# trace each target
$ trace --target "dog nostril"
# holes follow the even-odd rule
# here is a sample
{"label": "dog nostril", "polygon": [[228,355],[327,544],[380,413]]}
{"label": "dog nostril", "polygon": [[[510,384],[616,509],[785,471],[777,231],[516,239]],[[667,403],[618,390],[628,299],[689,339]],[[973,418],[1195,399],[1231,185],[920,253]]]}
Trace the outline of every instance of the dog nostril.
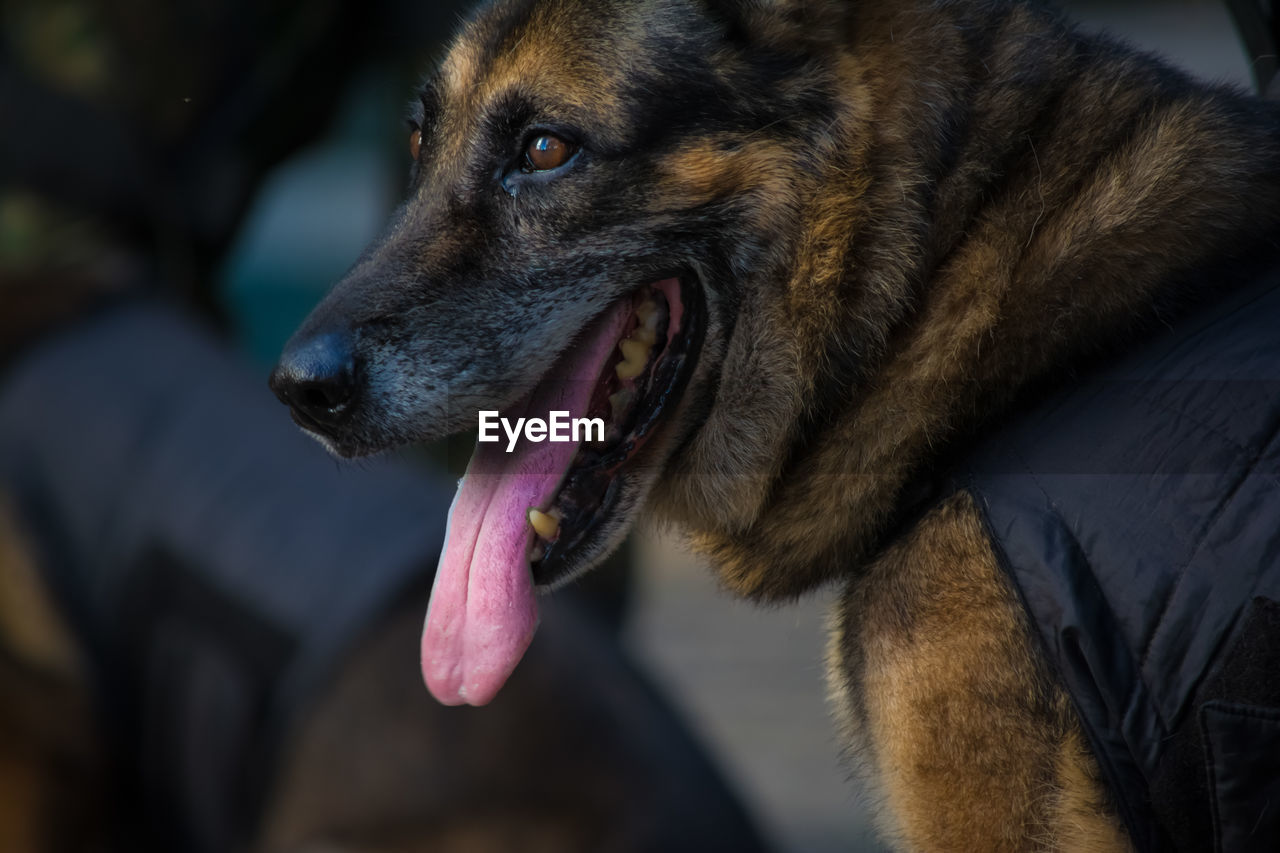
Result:
{"label": "dog nostril", "polygon": [[344,389],[340,389],[324,386],[311,385],[300,388],[298,396],[300,404],[309,409],[334,409],[343,406],[349,397]]}
{"label": "dog nostril", "polygon": [[280,400],[290,406],[297,415],[318,426],[332,426],[348,411],[356,395],[355,366],[347,335],[330,333],[290,344],[270,379],[270,386]]}

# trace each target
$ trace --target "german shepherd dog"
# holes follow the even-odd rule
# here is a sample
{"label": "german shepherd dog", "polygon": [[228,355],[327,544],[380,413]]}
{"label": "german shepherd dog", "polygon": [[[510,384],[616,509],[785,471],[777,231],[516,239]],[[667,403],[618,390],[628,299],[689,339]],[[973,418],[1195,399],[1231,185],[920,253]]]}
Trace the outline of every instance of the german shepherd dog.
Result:
{"label": "german shepherd dog", "polygon": [[460,485],[423,635],[422,672],[432,693],[445,704],[488,703],[517,664],[537,625],[536,594],[593,568],[619,543],[642,512],[684,530],[730,591],[758,601],[787,601],[827,583],[841,585],[828,676],[847,747],[863,752],[884,804],[886,836],[905,848],[927,850],[1124,850],[1131,844],[1066,691],[1038,647],[1026,612],[1000,569],[972,498],[961,492],[915,513],[914,486],[1030,389],[1050,383],[1224,282],[1185,275],[1216,259],[1266,244],[1280,222],[1280,114],[1236,91],[1197,85],[1150,56],[1073,28],[1051,9],[1007,0],[497,0],[473,15],[424,89],[412,118],[413,187],[391,226],[315,311],[289,345],[271,381],[299,424],[344,458],[473,429],[484,409],[518,420],[559,410],[608,422],[604,441],[480,443]]}

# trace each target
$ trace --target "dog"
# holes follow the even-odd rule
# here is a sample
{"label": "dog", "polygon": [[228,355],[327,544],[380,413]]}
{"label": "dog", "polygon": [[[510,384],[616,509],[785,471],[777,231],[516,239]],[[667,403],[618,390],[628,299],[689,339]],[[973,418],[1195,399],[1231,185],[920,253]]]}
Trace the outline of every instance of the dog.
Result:
{"label": "dog", "polygon": [[[270,381],[299,424],[340,457],[358,457],[475,428],[480,411],[527,419],[558,411],[606,420],[605,441],[479,443],[458,491],[421,643],[423,679],[441,703],[482,705],[495,697],[538,626],[537,594],[585,573],[619,544],[640,515],[682,530],[732,593],[762,602],[788,601],[826,584],[840,586],[827,677],[845,748],[860,755],[879,797],[885,838],[907,850],[1056,850],[1195,849],[1205,832],[1229,837],[1233,813],[1203,791],[1203,761],[1163,788],[1118,739],[1122,714],[1085,695],[1025,566],[994,515],[1012,500],[970,467],[970,455],[1059,390],[1077,388],[1146,339],[1245,288],[1280,256],[1280,111],[1239,92],[1198,84],[1149,55],[1073,28],[1051,8],[1003,0],[892,3],[875,0],[498,0],[475,12],[422,90],[410,120],[411,187],[393,222],[295,334]],[[1195,790],[1184,833],[1159,792]],[[1221,646],[1238,637],[1250,597],[1236,596]],[[1154,625],[1156,659],[1181,660]],[[1123,724],[1151,717],[1135,704]],[[1214,738],[1191,724],[1195,745]]]}

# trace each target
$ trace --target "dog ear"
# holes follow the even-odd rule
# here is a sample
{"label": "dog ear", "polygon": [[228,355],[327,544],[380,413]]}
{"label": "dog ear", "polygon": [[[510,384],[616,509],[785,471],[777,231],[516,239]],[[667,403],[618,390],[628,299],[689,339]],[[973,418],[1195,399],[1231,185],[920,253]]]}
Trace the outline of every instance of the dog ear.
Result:
{"label": "dog ear", "polygon": [[703,0],[713,13],[727,24],[731,37],[745,42],[783,48],[787,47],[804,48],[844,41],[849,14],[850,0]]}

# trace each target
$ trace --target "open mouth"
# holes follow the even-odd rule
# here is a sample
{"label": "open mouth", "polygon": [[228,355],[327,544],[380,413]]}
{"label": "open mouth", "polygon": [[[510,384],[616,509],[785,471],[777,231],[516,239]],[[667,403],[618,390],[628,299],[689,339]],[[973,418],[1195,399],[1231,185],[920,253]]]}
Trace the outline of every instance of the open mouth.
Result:
{"label": "open mouth", "polygon": [[702,302],[674,277],[642,289],[631,297],[632,314],[624,323],[624,332],[592,391],[586,417],[605,422],[604,439],[581,444],[556,494],[543,506],[531,508],[529,515],[534,537],[529,556],[535,583],[550,586],[572,574],[577,567],[577,553],[614,509],[619,496],[618,476],[641,450],[667,411],[680,399],[697,355],[703,329]]}
{"label": "open mouth", "polygon": [[620,527],[608,524],[625,506],[627,475],[681,397],[695,366],[704,335],[705,307],[700,290],[680,279],[671,277],[640,289],[603,312],[521,402],[502,415],[508,420],[544,419],[556,413],[587,421],[597,418],[604,432],[556,442],[527,433],[508,444],[479,442],[451,508],[445,546],[437,572],[422,642],[422,673],[431,692],[444,704],[485,704],[495,696],[530,644],[537,624],[536,589],[563,581],[590,564]]}

